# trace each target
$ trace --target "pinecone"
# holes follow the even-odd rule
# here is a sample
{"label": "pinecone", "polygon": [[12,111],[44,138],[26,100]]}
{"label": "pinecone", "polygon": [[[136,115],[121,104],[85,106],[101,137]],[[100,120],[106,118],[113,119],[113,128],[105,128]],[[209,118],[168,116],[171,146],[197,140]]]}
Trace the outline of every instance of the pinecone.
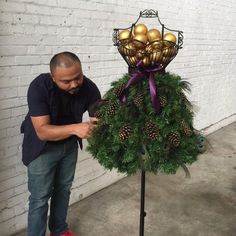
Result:
{"label": "pinecone", "polygon": [[94,114],[94,118],[95,116],[98,120],[99,119],[102,117],[102,113],[100,111],[96,111]]}
{"label": "pinecone", "polygon": [[183,130],[185,135],[187,136],[191,136],[193,133],[193,132],[189,126],[186,122],[182,120],[181,122],[181,126]]}
{"label": "pinecone", "polygon": [[150,121],[146,123],[145,126],[145,131],[148,137],[149,138],[153,141],[157,139],[159,135],[159,130],[158,126],[154,123]]}
{"label": "pinecone", "polygon": [[167,97],[165,95],[161,95],[160,97],[159,95],[160,103],[161,107],[165,107],[167,104]]}
{"label": "pinecone", "polygon": [[120,96],[125,88],[126,85],[124,84],[122,84],[118,86],[113,88],[113,92],[118,98]]}
{"label": "pinecone", "polygon": [[114,115],[115,113],[118,108],[118,104],[116,102],[112,102],[114,103],[111,103],[108,107],[106,111],[107,115],[110,116]]}
{"label": "pinecone", "polygon": [[136,107],[140,109],[144,108],[143,107],[143,103],[144,97],[143,99],[143,94],[140,90],[139,93],[138,91],[133,101]]}
{"label": "pinecone", "polygon": [[170,132],[169,137],[168,135],[168,139],[170,143],[171,144],[175,147],[178,147],[180,143],[180,134],[177,132]]}
{"label": "pinecone", "polygon": [[119,133],[119,137],[121,141],[124,141],[128,139],[132,132],[132,128],[129,124],[125,124],[120,128]]}

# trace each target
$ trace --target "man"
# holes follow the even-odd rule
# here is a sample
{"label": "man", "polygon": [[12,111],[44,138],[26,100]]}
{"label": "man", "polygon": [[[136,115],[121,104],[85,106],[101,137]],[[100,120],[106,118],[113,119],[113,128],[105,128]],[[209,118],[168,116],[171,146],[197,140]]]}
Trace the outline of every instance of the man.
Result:
{"label": "man", "polygon": [[47,224],[48,201],[51,197],[49,224],[49,228],[51,232],[51,236],[72,236],[74,235],[68,228],[66,221],[68,207],[70,195],[70,190],[74,176],[77,161],[78,141],[82,150],[82,139],[90,137],[94,127],[91,122],[82,122],[83,113],[88,110],[90,116],[92,116],[90,109],[95,102],[101,98],[100,93],[96,85],[90,80],[83,75],[81,63],[78,57],[74,54],[70,52],[63,52],[53,56],[50,62],[50,73],[42,74],[33,80],[29,87],[27,96],[29,111],[22,125],[21,130],[24,134],[22,160],[27,167],[28,175],[28,187],[30,194],[29,201],[28,224],[28,236],[45,236]]}

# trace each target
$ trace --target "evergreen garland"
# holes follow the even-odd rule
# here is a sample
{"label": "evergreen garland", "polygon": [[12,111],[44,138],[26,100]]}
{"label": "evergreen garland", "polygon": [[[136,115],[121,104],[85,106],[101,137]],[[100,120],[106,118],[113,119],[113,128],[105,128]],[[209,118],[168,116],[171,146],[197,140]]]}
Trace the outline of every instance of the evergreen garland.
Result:
{"label": "evergreen garland", "polygon": [[119,97],[130,77],[127,73],[120,79],[112,83],[112,87],[105,95],[106,102],[104,102],[97,113],[99,119],[96,127],[93,132],[93,136],[88,140],[89,144],[87,148],[91,153],[105,168],[110,169],[116,168],[120,172],[130,175],[134,174],[140,169],[155,173],[159,171],[169,174],[175,174],[178,168],[184,164],[190,164],[196,161],[199,150],[199,135],[194,130],[192,125],[193,121],[193,114],[191,105],[184,93],[190,90],[190,84],[176,75],[165,73],[165,74],[155,74],[155,82],[157,94],[161,101],[161,111],[160,116],[156,114],[152,104],[149,89],[149,84],[147,79],[143,79],[138,83],[125,90],[126,102],[122,103]]}

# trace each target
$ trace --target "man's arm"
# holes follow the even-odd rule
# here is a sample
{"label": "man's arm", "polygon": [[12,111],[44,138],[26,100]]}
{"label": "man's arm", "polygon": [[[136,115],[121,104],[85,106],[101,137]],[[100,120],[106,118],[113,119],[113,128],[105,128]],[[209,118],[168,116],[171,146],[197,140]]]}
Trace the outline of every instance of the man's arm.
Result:
{"label": "man's arm", "polygon": [[39,116],[35,117],[31,116],[31,119],[36,133],[40,140],[47,141],[57,141],[65,139],[73,135],[75,135],[81,138],[88,138],[91,136],[93,127],[94,127],[92,123],[90,122],[85,122],[77,124],[63,125],[51,125],[50,123],[50,119],[49,115],[45,115],[43,116]]}

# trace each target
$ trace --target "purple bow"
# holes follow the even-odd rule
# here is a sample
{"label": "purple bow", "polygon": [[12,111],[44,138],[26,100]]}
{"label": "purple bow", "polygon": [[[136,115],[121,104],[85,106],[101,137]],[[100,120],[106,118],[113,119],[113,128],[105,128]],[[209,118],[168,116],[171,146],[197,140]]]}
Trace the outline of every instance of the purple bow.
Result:
{"label": "purple bow", "polygon": [[129,66],[129,73],[131,77],[127,83],[120,97],[120,99],[122,102],[126,102],[126,96],[124,95],[124,91],[128,89],[130,86],[135,84],[141,80],[142,79],[148,78],[149,80],[149,85],[151,98],[153,106],[157,114],[160,114],[160,100],[158,96],[157,96],[155,84],[154,79],[155,72],[156,73],[162,69],[163,69],[163,66],[160,64],[152,65],[154,66],[145,67],[143,61],[141,60],[137,63],[136,67],[138,68],[130,68]]}

